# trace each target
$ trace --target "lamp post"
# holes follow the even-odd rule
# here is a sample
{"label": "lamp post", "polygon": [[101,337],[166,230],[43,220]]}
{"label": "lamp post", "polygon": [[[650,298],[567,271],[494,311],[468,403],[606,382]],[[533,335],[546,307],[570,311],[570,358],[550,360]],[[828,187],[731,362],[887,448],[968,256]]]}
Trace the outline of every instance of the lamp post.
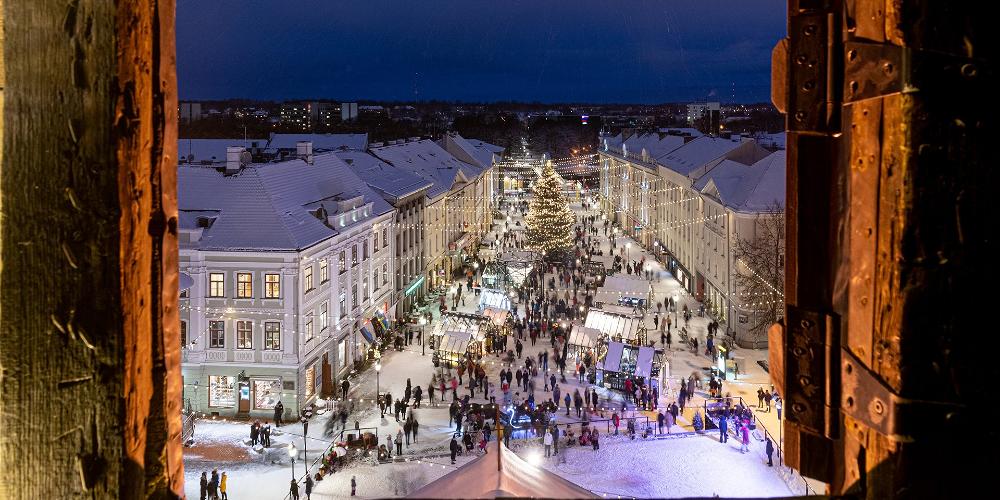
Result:
{"label": "lamp post", "polygon": [[295,481],[294,464],[297,458],[298,454],[298,450],[294,446],[294,444],[290,444],[288,449],[288,453],[291,459],[292,467],[292,480]]}
{"label": "lamp post", "polygon": [[625,245],[626,249],[626,261],[630,260],[630,254],[631,242],[627,242]]}
{"label": "lamp post", "polygon": [[307,446],[308,432],[308,418],[302,415],[301,420],[303,427],[303,449],[302,453],[304,464],[305,462],[308,474]]}
{"label": "lamp post", "polygon": [[[422,316],[419,318],[419,322],[421,329],[421,338],[422,356],[424,356],[426,351],[426,344],[427,340],[425,336],[425,331],[424,327],[427,322],[426,317]],[[478,264],[475,265],[478,267]]]}
{"label": "lamp post", "polygon": [[675,324],[679,325],[678,322],[677,312],[678,306],[679,295],[675,293],[673,296],[674,321]]}
{"label": "lamp post", "polygon": [[377,358],[375,363],[376,379],[376,403],[381,398],[380,389],[380,375],[381,367],[380,358]]}

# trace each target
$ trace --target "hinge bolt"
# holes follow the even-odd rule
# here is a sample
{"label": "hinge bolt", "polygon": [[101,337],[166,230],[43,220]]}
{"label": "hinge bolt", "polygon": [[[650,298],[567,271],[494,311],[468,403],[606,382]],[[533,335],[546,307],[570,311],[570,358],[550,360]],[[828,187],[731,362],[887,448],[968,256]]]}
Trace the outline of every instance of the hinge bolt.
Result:
{"label": "hinge bolt", "polygon": [[884,407],[882,402],[878,399],[873,400],[873,411],[878,415],[882,415],[884,411]]}

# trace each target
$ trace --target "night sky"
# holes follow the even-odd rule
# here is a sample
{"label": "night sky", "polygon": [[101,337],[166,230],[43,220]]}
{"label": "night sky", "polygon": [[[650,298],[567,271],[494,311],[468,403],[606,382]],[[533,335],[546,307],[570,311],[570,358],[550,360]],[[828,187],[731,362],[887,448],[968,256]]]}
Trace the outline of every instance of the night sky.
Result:
{"label": "night sky", "polygon": [[177,0],[177,48],[179,88],[181,99],[251,98],[255,99],[420,100],[581,102],[604,103],[654,103],[712,99],[739,102],[769,101],[770,49],[786,32],[785,0],[662,0],[656,1],[604,0],[269,0]]}

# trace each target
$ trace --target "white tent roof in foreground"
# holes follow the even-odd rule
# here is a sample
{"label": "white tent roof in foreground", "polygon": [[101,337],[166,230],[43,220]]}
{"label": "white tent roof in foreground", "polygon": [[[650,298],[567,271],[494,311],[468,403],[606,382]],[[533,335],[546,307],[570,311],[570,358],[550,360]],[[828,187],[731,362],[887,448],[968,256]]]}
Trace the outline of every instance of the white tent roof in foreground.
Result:
{"label": "white tent roof in foreground", "polygon": [[509,497],[514,498],[551,498],[558,499],[599,498],[595,494],[553,473],[527,463],[501,443],[500,448],[501,471],[497,470],[497,454],[496,447],[491,445],[488,453],[453,471],[410,494],[408,498],[434,498],[449,499]]}

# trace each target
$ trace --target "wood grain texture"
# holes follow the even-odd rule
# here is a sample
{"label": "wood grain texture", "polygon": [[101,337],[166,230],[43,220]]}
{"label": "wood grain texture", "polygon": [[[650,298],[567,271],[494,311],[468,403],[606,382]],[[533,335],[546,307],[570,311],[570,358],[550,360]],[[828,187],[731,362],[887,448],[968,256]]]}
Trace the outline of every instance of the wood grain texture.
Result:
{"label": "wood grain texture", "polygon": [[0,498],[92,497],[103,498],[176,497],[182,493],[179,433],[179,369],[176,325],[175,156],[175,95],[172,2],[136,1],[115,3],[92,0],[39,0],[0,3],[2,23],[3,108],[0,152],[0,397],[5,410],[0,416]]}

